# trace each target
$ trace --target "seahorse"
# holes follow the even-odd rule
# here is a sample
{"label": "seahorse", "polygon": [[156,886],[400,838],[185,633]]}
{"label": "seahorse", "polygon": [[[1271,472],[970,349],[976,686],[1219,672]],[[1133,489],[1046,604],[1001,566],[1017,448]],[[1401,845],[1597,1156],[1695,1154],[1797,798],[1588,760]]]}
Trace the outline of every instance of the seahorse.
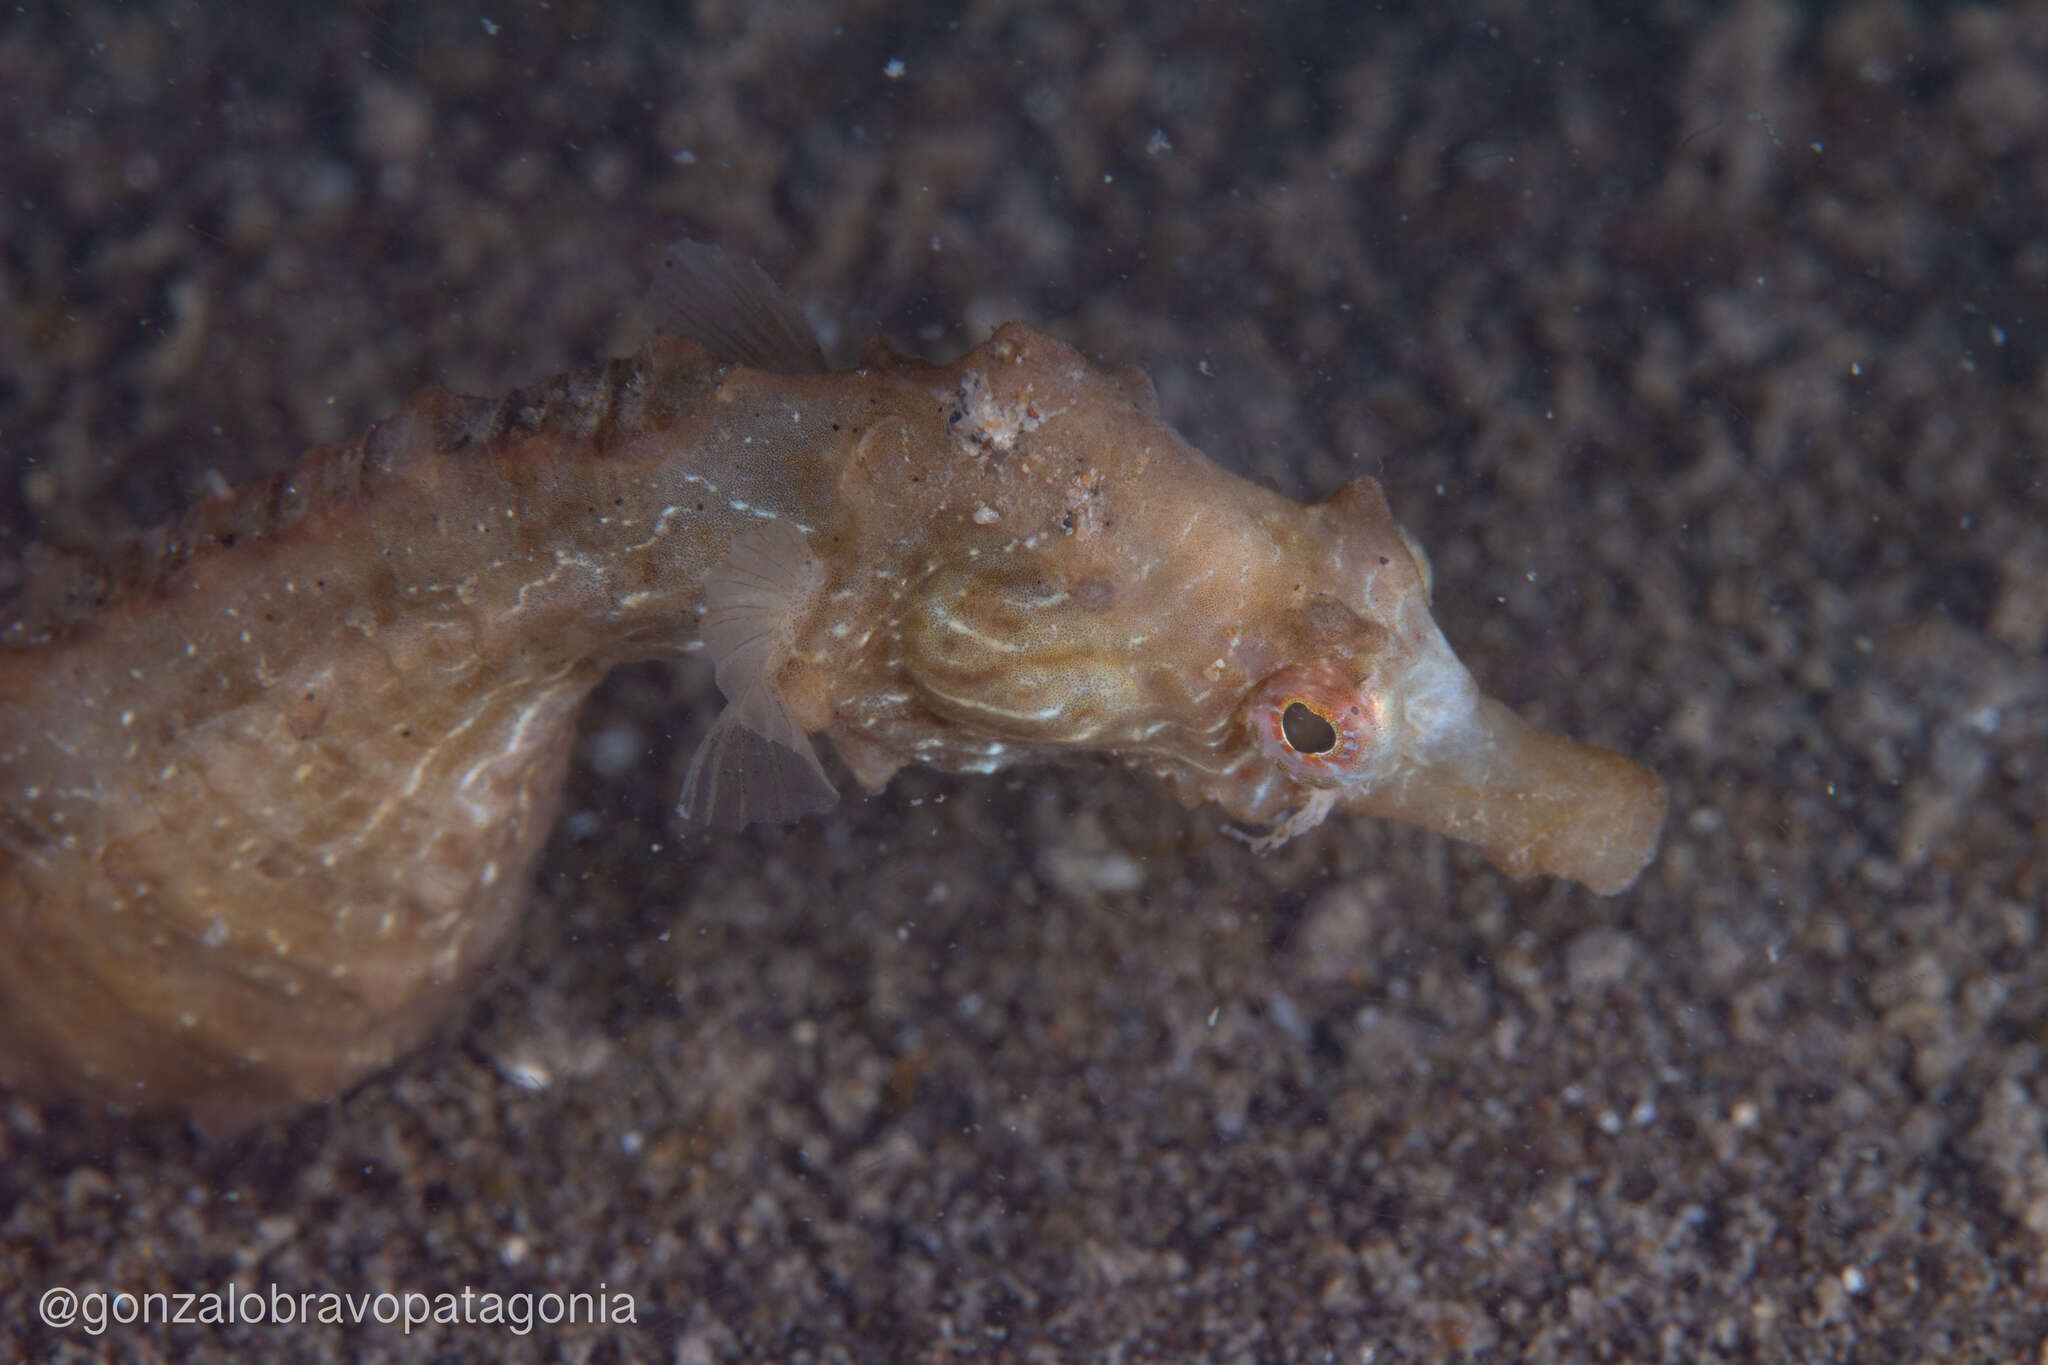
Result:
{"label": "seahorse", "polygon": [[554,816],[582,703],[613,666],[704,651],[727,704],[690,764],[681,809],[722,826],[795,819],[838,798],[814,745],[824,735],[857,782],[877,791],[906,763],[975,774],[1045,761],[1110,761],[1156,777],[1185,805],[1214,801],[1271,849],[1343,809],[1404,821],[1475,843],[1510,874],[1569,876],[1604,894],[1626,888],[1655,851],[1667,800],[1661,781],[1625,758],[1536,730],[1481,692],[1430,616],[1431,569],[1368,477],[1305,506],[1228,473],[1175,433],[1139,372],[1105,372],[1043,332],[1013,322],[947,366],[869,345],[857,367],[829,372],[804,316],[755,269],[685,243],[667,264],[688,333],[489,402],[429,388],[355,442],[316,449],[270,480],[234,489],[88,559],[31,547],[26,585],[0,617],[0,1084],[129,1111],[181,1110],[216,1134],[335,1095],[416,1046],[460,1006],[513,927]]}

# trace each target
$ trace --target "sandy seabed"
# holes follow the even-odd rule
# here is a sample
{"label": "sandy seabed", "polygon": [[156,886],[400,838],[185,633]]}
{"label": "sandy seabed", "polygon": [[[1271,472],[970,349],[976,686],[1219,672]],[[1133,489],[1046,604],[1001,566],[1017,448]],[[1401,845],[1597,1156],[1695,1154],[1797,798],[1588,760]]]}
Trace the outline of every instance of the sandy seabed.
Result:
{"label": "sandy seabed", "polygon": [[[363,428],[426,383],[487,395],[639,343],[657,248],[685,231],[751,254],[792,289],[843,357],[868,333],[947,359],[1013,316],[1152,376],[1175,423],[1214,457],[1303,497],[1369,471],[1435,561],[1438,620],[1484,684],[1538,721],[1650,762],[1672,785],[1661,858],[1620,898],[1506,879],[1441,839],[1341,818],[1265,859],[1136,777],[1079,769],[960,779],[919,772],[794,830],[708,840],[669,816],[683,762],[717,704],[696,670],[627,669],[599,694],[518,950],[444,1042],[330,1107],[211,1148],[173,1121],[111,1127],[76,1112],[0,1101],[0,1358],[713,1361],[2034,1361],[2048,1338],[2048,1132],[2043,838],[2048,829],[2048,7],[1478,4],[1416,15],[1351,6],[753,5],[354,6],[292,22],[254,5],[80,5],[0,19],[0,558],[32,535],[85,544]],[[634,1326],[45,1328],[35,1308],[45,1290],[203,1292],[230,1283],[312,1292],[630,1293]]]}

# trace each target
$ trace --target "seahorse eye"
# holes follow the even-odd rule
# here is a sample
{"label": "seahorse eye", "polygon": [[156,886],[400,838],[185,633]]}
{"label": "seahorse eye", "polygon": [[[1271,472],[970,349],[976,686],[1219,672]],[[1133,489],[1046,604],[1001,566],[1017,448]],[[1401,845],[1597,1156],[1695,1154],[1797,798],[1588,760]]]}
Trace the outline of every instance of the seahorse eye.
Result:
{"label": "seahorse eye", "polygon": [[1317,788],[1369,781],[1384,761],[1384,719],[1379,699],[1359,677],[1355,665],[1343,658],[1290,666],[1268,677],[1248,701],[1250,738],[1263,756],[1295,780]]}
{"label": "seahorse eye", "polygon": [[1330,720],[1301,701],[1291,701],[1284,709],[1281,718],[1281,730],[1287,744],[1298,753],[1306,755],[1318,755],[1328,753],[1336,747],[1338,740],[1337,730]]}

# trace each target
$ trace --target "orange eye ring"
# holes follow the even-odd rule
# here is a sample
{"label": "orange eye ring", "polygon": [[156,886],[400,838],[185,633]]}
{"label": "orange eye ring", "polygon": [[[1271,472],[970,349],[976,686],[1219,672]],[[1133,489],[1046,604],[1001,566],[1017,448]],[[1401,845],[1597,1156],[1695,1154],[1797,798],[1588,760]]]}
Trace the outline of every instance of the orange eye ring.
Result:
{"label": "orange eye ring", "polygon": [[1345,670],[1330,662],[1288,668],[1268,679],[1253,700],[1250,713],[1257,741],[1266,755],[1300,777],[1326,783],[1349,777],[1361,770],[1372,757],[1383,720],[1377,703]]}

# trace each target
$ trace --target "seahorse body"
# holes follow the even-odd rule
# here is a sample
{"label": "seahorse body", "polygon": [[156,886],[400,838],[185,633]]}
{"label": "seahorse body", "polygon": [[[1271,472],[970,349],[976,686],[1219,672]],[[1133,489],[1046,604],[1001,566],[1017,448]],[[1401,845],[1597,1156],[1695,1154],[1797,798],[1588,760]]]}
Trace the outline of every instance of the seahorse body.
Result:
{"label": "seahorse body", "polygon": [[693,766],[685,806],[726,823],[796,815],[832,798],[807,736],[822,732],[870,788],[908,762],[985,772],[1019,762],[1104,757],[1158,776],[1186,803],[1214,800],[1244,820],[1285,820],[1266,842],[1296,835],[1339,807],[1389,815],[1475,841],[1512,872],[1571,875],[1604,892],[1626,886],[1654,850],[1665,804],[1661,782],[1622,758],[1534,731],[1479,693],[1429,618],[1427,570],[1368,479],[1305,507],[1224,472],[1163,424],[1141,376],[1105,374],[1053,339],[1015,323],[946,368],[873,351],[860,369],[814,374],[799,325],[716,338],[724,359],[681,337],[491,403],[427,390],[355,444],[317,449],[276,479],[215,499],[89,563],[37,550],[28,587],[0,625],[0,1082],[25,1092],[81,1095],[120,1111],[181,1108],[216,1133],[338,1093],[421,1041],[457,1007],[512,928],[557,802],[581,704],[613,665],[707,649],[729,707]]}

